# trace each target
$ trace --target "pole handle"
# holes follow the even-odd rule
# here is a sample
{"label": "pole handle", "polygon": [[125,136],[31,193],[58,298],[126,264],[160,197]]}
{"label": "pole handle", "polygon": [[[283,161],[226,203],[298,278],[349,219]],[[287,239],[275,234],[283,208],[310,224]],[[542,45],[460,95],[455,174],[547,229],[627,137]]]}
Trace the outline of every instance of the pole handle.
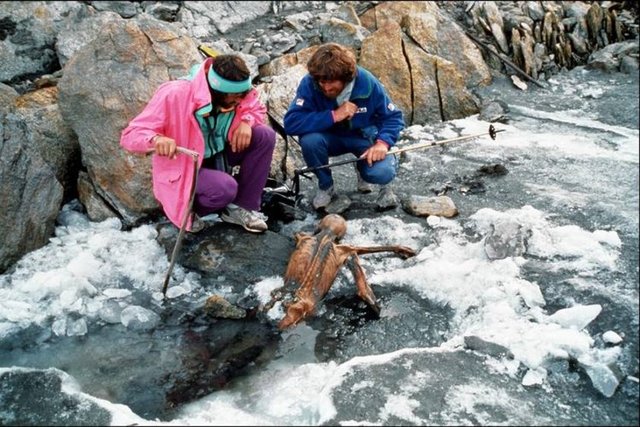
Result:
{"label": "pole handle", "polygon": [[[196,159],[200,156],[199,155],[196,151],[188,149],[183,147],[177,146],[176,149],[177,152],[188,155]],[[150,148],[152,149],[148,149],[145,153],[147,155],[155,153],[155,148]]]}

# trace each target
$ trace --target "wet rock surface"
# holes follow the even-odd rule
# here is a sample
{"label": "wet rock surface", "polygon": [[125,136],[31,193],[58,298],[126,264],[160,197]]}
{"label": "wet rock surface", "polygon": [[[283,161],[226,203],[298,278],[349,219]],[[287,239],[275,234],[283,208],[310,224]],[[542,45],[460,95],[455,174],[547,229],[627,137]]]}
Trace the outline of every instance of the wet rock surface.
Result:
{"label": "wet rock surface", "polygon": [[0,401],[3,409],[0,415],[0,421],[4,425],[59,425],[96,426],[105,425],[110,422],[111,416],[107,410],[86,398],[75,394],[72,385],[63,386],[63,381],[74,382],[64,372],[54,369],[39,370],[35,369],[24,369],[19,371],[5,372],[0,371]]}

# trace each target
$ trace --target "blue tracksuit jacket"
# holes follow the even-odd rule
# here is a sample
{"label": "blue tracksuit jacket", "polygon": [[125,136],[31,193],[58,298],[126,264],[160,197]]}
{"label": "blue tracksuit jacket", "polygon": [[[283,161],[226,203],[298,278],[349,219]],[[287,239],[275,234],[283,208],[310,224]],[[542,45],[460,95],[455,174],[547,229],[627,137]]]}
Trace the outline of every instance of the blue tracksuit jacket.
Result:
{"label": "blue tracksuit jacket", "polygon": [[336,100],[328,98],[323,94],[317,84],[308,74],[301,80],[295,97],[291,103],[284,119],[285,133],[292,135],[302,135],[314,132],[330,132],[339,135],[364,137],[373,141],[380,139],[388,143],[390,147],[395,145],[400,132],[404,127],[404,122],[402,113],[389,97],[381,83],[367,70],[358,66],[350,101],[358,106],[358,110],[351,120],[334,123],[331,111],[338,107]]}

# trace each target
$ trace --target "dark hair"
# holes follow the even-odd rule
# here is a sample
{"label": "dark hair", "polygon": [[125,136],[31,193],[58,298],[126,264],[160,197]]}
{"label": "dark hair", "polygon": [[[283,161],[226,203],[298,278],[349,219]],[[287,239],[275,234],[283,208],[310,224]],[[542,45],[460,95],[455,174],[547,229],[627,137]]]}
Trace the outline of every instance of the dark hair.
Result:
{"label": "dark hair", "polygon": [[[245,62],[240,56],[226,54],[213,57],[212,64],[211,66],[216,73],[223,78],[232,81],[243,81],[250,77],[250,72]],[[224,100],[228,94],[211,88],[210,89],[213,104],[218,105],[224,105]],[[238,94],[243,97],[246,96],[249,91]]]}
{"label": "dark hair", "polygon": [[308,71],[312,78],[317,81],[322,80],[338,80],[347,83],[353,80],[356,75],[356,59],[354,54],[346,48],[336,43],[328,43],[319,47],[308,61],[307,66]]}
{"label": "dark hair", "polygon": [[250,72],[245,62],[240,56],[226,54],[224,55],[220,55],[213,57],[212,66],[214,70],[217,74],[225,79],[232,81],[244,81],[250,77]]}

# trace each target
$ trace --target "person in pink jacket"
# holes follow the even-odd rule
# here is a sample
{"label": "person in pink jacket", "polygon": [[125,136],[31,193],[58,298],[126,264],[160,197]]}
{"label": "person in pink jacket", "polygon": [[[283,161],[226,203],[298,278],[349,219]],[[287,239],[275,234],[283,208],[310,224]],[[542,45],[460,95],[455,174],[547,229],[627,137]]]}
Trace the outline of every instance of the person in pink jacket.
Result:
{"label": "person in pink jacket", "polygon": [[[189,203],[191,186],[194,175],[193,159],[188,155],[178,153],[175,148],[180,146],[198,153],[199,172],[195,191],[193,211],[200,217],[217,212],[223,221],[240,225],[250,232],[263,232],[268,228],[259,211],[262,193],[267,180],[275,144],[275,132],[265,124],[266,108],[259,102],[257,91],[252,88],[249,71],[244,61],[237,55],[220,55],[206,60],[199,67],[195,66],[190,78],[171,81],[160,85],[142,112],[130,122],[121,134],[121,146],[131,152],[144,153],[155,150],[152,162],[153,192],[169,220],[179,227]],[[196,232],[202,222],[187,220],[187,230]],[[240,166],[238,175],[230,174],[235,166]]]}

